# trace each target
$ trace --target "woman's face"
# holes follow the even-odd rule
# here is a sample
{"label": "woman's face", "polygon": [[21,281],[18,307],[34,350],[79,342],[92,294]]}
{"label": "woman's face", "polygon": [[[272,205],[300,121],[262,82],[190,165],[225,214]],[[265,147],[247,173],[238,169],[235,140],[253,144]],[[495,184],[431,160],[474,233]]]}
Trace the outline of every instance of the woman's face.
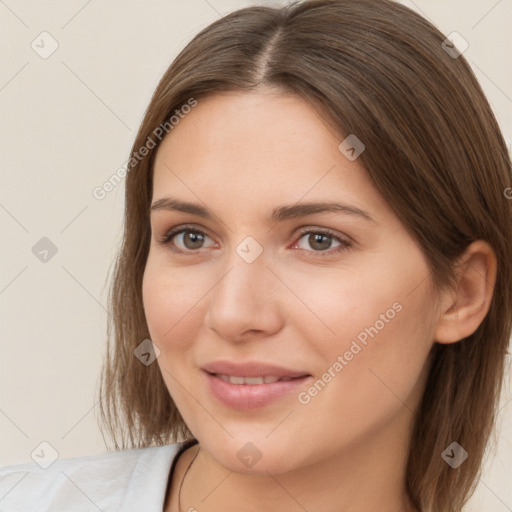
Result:
{"label": "woman's face", "polygon": [[[188,426],[203,448],[219,463],[235,472],[280,473],[344,453],[361,440],[376,449],[399,439],[402,446],[422,393],[435,329],[436,302],[425,258],[372,184],[354,151],[338,149],[341,141],[304,100],[288,95],[222,93],[200,101],[173,129],[160,146],[155,162],[152,204],[161,204],[151,212],[151,244],[143,281],[144,308],[152,340],[161,352],[157,360],[169,392]],[[280,377],[292,373],[297,379],[272,383],[228,383],[204,370],[219,374]],[[205,210],[208,216],[172,208],[166,198]],[[242,368],[211,367],[216,362],[255,363]],[[308,208],[310,204],[336,203],[344,206],[338,209]],[[163,245],[159,243],[173,227],[181,231]],[[257,363],[276,365],[281,368],[259,368]]]}

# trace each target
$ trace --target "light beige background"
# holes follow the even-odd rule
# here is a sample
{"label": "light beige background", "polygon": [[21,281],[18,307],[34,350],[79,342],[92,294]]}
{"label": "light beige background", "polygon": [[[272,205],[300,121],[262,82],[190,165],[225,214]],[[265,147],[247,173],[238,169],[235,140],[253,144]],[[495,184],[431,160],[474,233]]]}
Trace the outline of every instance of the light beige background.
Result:
{"label": "light beige background", "polygon": [[[1,337],[0,390],[0,465],[31,461],[31,453],[44,440],[52,445],[61,458],[99,453],[106,451],[97,424],[97,387],[105,340],[107,290],[114,256],[121,235],[124,189],[122,184],[101,201],[94,198],[91,191],[102,184],[126,161],[139,124],[157,82],[177,53],[200,29],[234,9],[258,3],[232,0],[147,1],[87,0],[32,2],[16,0],[0,0],[0,67],[1,151],[0,224],[3,237],[0,282]],[[457,30],[470,45],[463,55],[469,60],[493,107],[509,146],[512,132],[512,33],[512,0],[419,0],[401,2],[424,14],[446,34]],[[503,512],[512,510],[512,395],[509,384],[499,413],[502,426],[495,455],[491,454],[472,506],[475,511]],[[58,49],[45,60],[31,48],[45,30],[58,42]],[[42,237],[50,238],[58,252],[44,264],[32,253],[32,248]],[[260,4],[276,5],[281,2],[264,1]]]}

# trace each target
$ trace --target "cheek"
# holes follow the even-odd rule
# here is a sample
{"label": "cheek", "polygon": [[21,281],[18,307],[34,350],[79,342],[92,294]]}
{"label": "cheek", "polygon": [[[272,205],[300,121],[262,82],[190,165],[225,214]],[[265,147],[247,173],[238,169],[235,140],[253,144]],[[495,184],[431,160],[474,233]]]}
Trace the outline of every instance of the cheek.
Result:
{"label": "cheek", "polygon": [[377,323],[379,331],[389,330],[388,324],[401,314],[397,311],[403,309],[398,302],[403,304],[404,296],[401,289],[403,278],[394,277],[385,262],[379,268],[373,263],[369,265],[361,265],[357,270],[344,268],[338,269],[318,269],[306,279],[304,273],[292,269],[283,274],[283,279],[293,291],[294,296],[288,292],[289,297],[287,306],[304,337],[314,345],[316,351],[331,356],[349,349],[352,340],[359,335],[362,342],[370,336],[365,330]]}
{"label": "cheek", "polygon": [[[434,299],[430,280],[425,278],[429,273],[420,251],[409,245],[403,248],[397,243],[397,250],[366,258],[362,255],[350,261],[345,268],[333,268],[318,269],[306,280],[303,272],[292,269],[282,275],[297,298],[290,296],[289,304],[297,324],[308,330],[307,339],[316,341],[316,348],[330,356],[350,349],[352,341],[357,340],[362,347],[369,348],[371,343],[380,357],[386,351],[415,350],[414,339],[419,342],[431,336]],[[400,249],[407,250],[409,257],[405,263],[398,253]]]}
{"label": "cheek", "polygon": [[[336,361],[337,356],[342,355],[342,368],[325,388],[318,394],[316,407],[320,410],[326,409],[331,411],[330,419],[345,439],[355,438],[364,430],[381,429],[400,413],[409,418],[417,407],[423,393],[426,375],[428,355],[431,345],[428,329],[421,330],[422,317],[416,314],[421,313],[411,301],[400,301],[403,307],[384,327],[376,321],[359,331],[360,337],[343,338],[340,343],[341,349],[330,353],[329,361]],[[365,344],[359,341],[364,338]]]}
{"label": "cheek", "polygon": [[188,380],[187,371],[192,363],[188,359],[201,324],[197,316],[200,312],[201,298],[207,292],[200,285],[201,281],[190,276],[182,270],[169,269],[167,265],[152,258],[148,258],[143,280],[142,290],[144,309],[151,340],[155,343],[160,350],[160,355],[156,360],[167,388],[174,401],[181,413],[190,415],[190,397],[184,390],[188,388]]}
{"label": "cheek", "polygon": [[339,278],[315,277],[315,286],[300,285],[300,280],[296,280],[294,290],[310,308],[298,328],[303,339],[309,341],[309,349],[316,353],[318,362],[315,366],[317,382],[315,389],[306,390],[305,402],[310,396],[312,407],[328,407],[337,411],[336,417],[345,423],[342,428],[355,429],[366,419],[370,422],[396,411],[411,396],[412,401],[418,382],[421,378],[433,340],[433,296],[429,280],[423,278],[429,273],[420,259],[414,260],[411,253],[411,261],[406,266],[396,257],[358,273],[340,272]]}
{"label": "cheek", "polygon": [[144,310],[151,338],[163,351],[169,350],[178,339],[178,344],[186,343],[194,334],[189,330],[198,323],[192,320],[198,313],[201,303],[201,298],[205,295],[207,288],[206,284],[201,285],[201,280],[187,272],[170,268],[155,258],[149,257],[144,274],[142,289]]}

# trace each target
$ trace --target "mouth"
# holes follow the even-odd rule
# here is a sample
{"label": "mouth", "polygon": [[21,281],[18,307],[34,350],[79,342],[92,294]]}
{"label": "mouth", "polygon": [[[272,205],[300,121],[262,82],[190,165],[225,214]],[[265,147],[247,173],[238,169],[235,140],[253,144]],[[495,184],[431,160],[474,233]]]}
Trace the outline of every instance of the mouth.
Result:
{"label": "mouth", "polygon": [[[308,374],[307,371],[279,366],[269,362],[263,362],[255,360],[247,361],[241,361],[220,360],[213,361],[203,365],[201,369],[210,374],[218,376],[226,377],[230,379],[234,377],[242,378],[245,380],[235,383],[241,383],[245,382],[251,384],[251,379],[256,378],[266,378],[270,383],[280,379],[302,377]],[[254,384],[260,384],[260,381],[254,381]]]}
{"label": "mouth", "polygon": [[253,377],[237,376],[209,372],[203,370],[202,374],[206,378],[205,387],[219,404],[234,409],[245,411],[261,408],[275,402],[281,402],[297,394],[301,387],[308,385],[313,378],[310,374],[295,376],[283,376],[269,375]]}
{"label": "mouth", "polygon": [[305,374],[300,376],[293,377],[289,376],[275,376],[271,375],[259,377],[252,377],[236,376],[221,374],[206,372],[211,375],[220,379],[226,382],[237,385],[252,385],[271,384],[277,382],[285,382],[304,378],[310,376],[309,374]]}

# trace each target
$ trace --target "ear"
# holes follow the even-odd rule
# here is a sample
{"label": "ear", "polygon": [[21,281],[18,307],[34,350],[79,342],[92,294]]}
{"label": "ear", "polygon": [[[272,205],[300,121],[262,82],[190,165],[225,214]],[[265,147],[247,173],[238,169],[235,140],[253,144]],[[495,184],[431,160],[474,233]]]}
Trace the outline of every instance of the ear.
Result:
{"label": "ear", "polygon": [[443,292],[440,313],[435,332],[434,341],[444,344],[453,343],[463,339],[474,333],[485,317],[489,309],[493,294],[496,279],[497,265],[496,255],[491,246],[483,240],[479,240],[472,243],[460,258],[455,270],[457,277],[457,290],[447,290]]}

